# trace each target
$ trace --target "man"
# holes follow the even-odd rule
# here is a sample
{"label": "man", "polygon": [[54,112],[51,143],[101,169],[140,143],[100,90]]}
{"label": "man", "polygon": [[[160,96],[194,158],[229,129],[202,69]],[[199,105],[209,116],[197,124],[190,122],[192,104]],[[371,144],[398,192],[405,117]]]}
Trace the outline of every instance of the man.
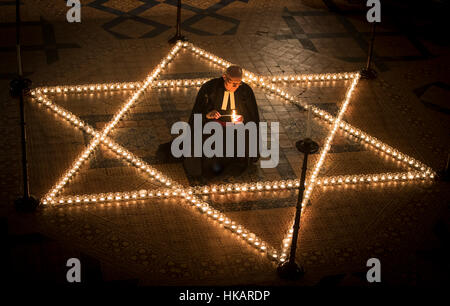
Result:
{"label": "man", "polygon": [[[257,127],[259,124],[259,115],[255,97],[252,88],[242,81],[242,69],[238,66],[229,66],[225,71],[221,77],[213,79],[203,84],[198,93],[196,99],[189,121],[192,130],[193,126],[194,114],[202,114],[202,121],[204,124],[210,121],[218,121],[224,128],[224,139],[226,135],[225,130],[226,122],[232,121],[232,117],[233,111],[240,116],[235,122],[247,123],[248,122],[255,122]],[[187,172],[195,176],[214,174],[220,174],[227,167],[235,171],[235,175],[246,169],[250,160],[254,161],[258,158],[253,158],[249,159],[248,152],[248,133],[245,141],[246,149],[246,157],[242,158],[235,157],[231,158],[208,158],[204,157],[200,158],[184,158],[184,164]],[[225,138],[224,140],[224,156],[225,154]]]}

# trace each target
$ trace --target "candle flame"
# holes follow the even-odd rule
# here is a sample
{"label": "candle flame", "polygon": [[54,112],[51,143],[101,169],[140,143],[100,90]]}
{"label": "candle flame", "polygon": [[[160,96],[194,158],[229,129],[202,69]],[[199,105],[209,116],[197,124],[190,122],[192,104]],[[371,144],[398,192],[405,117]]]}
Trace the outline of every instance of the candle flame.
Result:
{"label": "candle flame", "polygon": [[232,116],[232,121],[235,122],[237,121],[238,117],[236,114],[236,112],[234,109],[232,112],[231,118]]}

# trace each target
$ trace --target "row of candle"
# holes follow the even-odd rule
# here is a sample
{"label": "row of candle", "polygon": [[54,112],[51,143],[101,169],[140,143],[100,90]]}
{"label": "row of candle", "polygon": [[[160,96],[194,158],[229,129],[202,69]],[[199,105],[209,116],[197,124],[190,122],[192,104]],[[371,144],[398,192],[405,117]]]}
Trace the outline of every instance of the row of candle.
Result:
{"label": "row of candle", "polygon": [[[56,86],[38,87],[33,90],[38,94],[42,93],[45,94],[76,93],[97,92],[112,91],[133,90],[142,86],[142,82],[121,82],[117,83],[102,83],[78,85],[62,85]],[[309,74],[282,76],[270,78],[271,77],[263,77],[259,79],[260,82],[264,82],[264,80],[271,82],[284,81],[301,81],[334,80],[345,80],[354,78],[354,73],[338,73],[336,74]],[[152,83],[151,88],[196,87],[200,86],[210,79],[204,78],[198,78],[196,79],[186,79],[164,80]],[[246,79],[244,76],[243,81],[254,82],[256,78],[250,79],[252,78]]]}
{"label": "row of candle", "polygon": [[[96,84],[76,85],[72,86],[68,85],[64,85],[47,87],[38,87],[32,90],[37,94],[63,94],[94,92],[117,91],[129,90],[138,89],[143,86],[141,82],[131,82],[127,83],[114,83]],[[166,80],[162,80],[157,82],[153,82],[150,86],[152,88],[163,88],[186,87],[196,87],[200,86],[210,79],[199,78],[197,79],[184,79]]]}
{"label": "row of candle", "polygon": [[[78,85],[70,85],[48,86],[36,87],[34,90],[38,93],[50,94],[67,93],[78,93],[106,91],[133,90],[142,86],[142,82],[119,82],[117,83],[101,83]],[[258,80],[261,82],[282,82],[310,81],[333,80],[345,80],[354,78],[355,73],[338,73],[334,74],[302,74],[273,77],[262,77]],[[196,79],[188,79],[162,80],[152,84],[152,88],[167,87],[181,87],[200,86],[208,80],[207,78],[200,78]],[[246,79],[244,76],[243,81],[253,82],[257,79],[253,78]]]}
{"label": "row of candle", "polygon": [[[183,197],[186,195],[198,195],[221,194],[262,191],[277,190],[298,189],[300,184],[298,179],[284,180],[268,181],[245,183],[223,184],[199,186],[184,188],[177,186],[174,188],[162,188],[151,190],[138,190],[126,192],[115,192],[85,195],[78,195],[55,198],[53,204],[89,203],[144,199],[156,197]],[[403,172],[359,175],[347,175],[318,178],[316,184],[320,186],[332,186],[350,184],[373,183],[402,182],[416,180],[423,180],[428,178],[425,173],[417,171],[411,172]],[[306,182],[304,187],[308,187],[308,182]]]}
{"label": "row of candle", "polygon": [[[382,173],[376,174],[346,175],[323,177],[316,179],[316,185],[328,186],[348,184],[376,183],[409,181],[414,180],[421,180],[429,178],[433,178],[424,172],[414,171],[408,172]],[[299,179],[292,179],[288,180],[283,180],[267,181],[244,183],[225,184],[200,186],[194,187],[191,189],[194,194],[210,194],[219,193],[242,192],[264,191],[271,190],[296,189],[299,187],[300,181]],[[308,187],[308,182],[306,182],[304,186]]]}
{"label": "row of candle", "polygon": [[56,86],[38,87],[33,90],[38,94],[42,93],[47,95],[51,94],[72,93],[98,92],[101,91],[111,91],[134,90],[142,86],[142,82],[122,82],[118,83],[111,83],[95,84],[73,85],[64,85]]}
{"label": "row of candle", "polygon": [[260,81],[270,81],[275,83],[278,82],[308,82],[325,81],[342,80],[346,80],[353,79],[357,76],[357,72],[353,72],[347,73],[334,73],[312,74],[296,74],[292,75],[270,76],[260,78]]}

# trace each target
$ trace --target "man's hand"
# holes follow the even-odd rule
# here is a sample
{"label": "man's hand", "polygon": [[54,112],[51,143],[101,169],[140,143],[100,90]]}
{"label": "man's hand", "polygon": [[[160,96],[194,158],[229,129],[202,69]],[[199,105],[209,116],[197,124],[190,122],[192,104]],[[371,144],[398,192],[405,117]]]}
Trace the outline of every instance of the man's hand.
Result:
{"label": "man's hand", "polygon": [[206,118],[209,119],[219,119],[221,116],[219,112],[215,110],[214,110],[210,111],[210,112],[206,114]]}

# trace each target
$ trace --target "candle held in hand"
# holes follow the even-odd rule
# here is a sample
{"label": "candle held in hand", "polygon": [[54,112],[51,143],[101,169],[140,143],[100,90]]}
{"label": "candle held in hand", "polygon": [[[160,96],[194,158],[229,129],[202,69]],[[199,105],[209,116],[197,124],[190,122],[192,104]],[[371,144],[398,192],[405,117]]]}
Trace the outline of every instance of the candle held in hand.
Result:
{"label": "candle held in hand", "polygon": [[242,117],[241,115],[237,115],[235,110],[233,110],[231,117],[231,119],[233,123],[237,123],[242,121]]}

